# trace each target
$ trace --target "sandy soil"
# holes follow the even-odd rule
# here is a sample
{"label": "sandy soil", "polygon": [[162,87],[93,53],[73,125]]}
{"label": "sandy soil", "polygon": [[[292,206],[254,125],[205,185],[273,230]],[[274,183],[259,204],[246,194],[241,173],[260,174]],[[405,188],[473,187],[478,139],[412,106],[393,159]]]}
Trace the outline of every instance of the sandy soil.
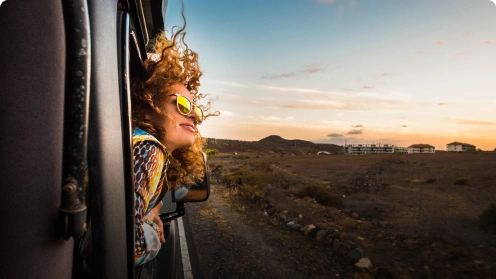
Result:
{"label": "sandy soil", "polygon": [[[343,196],[344,203],[337,207],[320,205],[311,198],[300,199],[295,197],[296,187],[287,189],[272,189],[261,200],[247,199],[234,195],[233,191],[220,184],[212,184],[212,196],[206,203],[186,204],[204,278],[450,278],[496,278],[496,236],[479,229],[477,222],[479,214],[491,202],[496,201],[496,153],[464,154],[441,153],[433,155],[392,157],[379,155],[357,156],[287,156],[282,159],[278,156],[246,156],[244,161],[223,155],[211,161],[212,165],[221,163],[233,169],[261,161],[268,161],[275,168],[286,170],[288,176],[297,176],[301,185],[314,184],[327,185],[331,191]],[[288,210],[288,216],[303,226],[313,224],[328,232],[327,238],[318,242],[313,235],[308,236],[285,225],[290,219],[283,222],[278,216],[283,210]],[[363,257],[369,258],[373,266],[366,269],[356,268],[346,254],[358,247],[363,251]],[[453,180],[460,177],[469,177],[470,185],[453,185]],[[276,209],[276,213],[264,215],[267,203]],[[338,239],[341,245],[338,249],[332,245],[332,239]]]}

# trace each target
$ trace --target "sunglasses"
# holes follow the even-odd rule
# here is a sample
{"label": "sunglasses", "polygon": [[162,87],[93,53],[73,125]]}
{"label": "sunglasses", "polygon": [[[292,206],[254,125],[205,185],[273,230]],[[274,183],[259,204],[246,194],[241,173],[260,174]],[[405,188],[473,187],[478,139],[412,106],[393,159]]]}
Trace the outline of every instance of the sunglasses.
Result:
{"label": "sunglasses", "polygon": [[192,110],[194,110],[197,116],[196,120],[197,124],[201,124],[202,123],[204,119],[204,115],[203,110],[199,107],[191,103],[189,99],[182,95],[177,93],[169,95],[170,96],[176,96],[177,100],[176,101],[177,108],[179,112],[181,114],[186,116],[190,114]]}

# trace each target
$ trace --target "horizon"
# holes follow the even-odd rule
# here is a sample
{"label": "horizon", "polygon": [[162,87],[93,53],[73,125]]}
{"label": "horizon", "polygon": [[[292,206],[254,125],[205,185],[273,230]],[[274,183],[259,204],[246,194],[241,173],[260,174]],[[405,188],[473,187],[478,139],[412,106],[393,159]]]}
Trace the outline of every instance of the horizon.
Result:
{"label": "horizon", "polygon": [[[363,144],[364,145],[378,144],[381,145],[390,144],[395,146],[396,147],[405,147],[407,148],[412,145],[421,144],[427,144],[425,143],[415,143],[404,146],[395,144],[393,143],[356,143],[351,144],[351,143],[340,144],[324,142],[315,142],[307,140],[297,139],[298,138],[292,139],[287,139],[278,135],[273,134],[265,137],[258,140],[243,140],[237,139],[219,138],[205,137],[206,139],[221,140],[239,141],[252,142],[258,142],[269,137],[279,137],[284,140],[289,141],[307,141],[316,144],[330,144],[338,146],[351,145]],[[471,143],[457,141],[453,141],[446,144],[445,143],[445,148],[441,149],[435,148],[436,151],[447,151],[447,146],[448,144],[456,142],[464,144],[469,144]],[[481,150],[484,151],[496,151],[496,147],[494,150]],[[476,148],[478,149],[477,145]]]}
{"label": "horizon", "polygon": [[[221,111],[221,116],[208,118],[199,128],[204,137],[250,141],[255,141],[274,134],[287,138],[340,145],[348,144],[393,144],[397,146],[406,146],[423,143],[435,146],[436,150],[446,150],[446,144],[456,141],[472,144],[483,150],[494,150],[496,146],[496,82],[496,5],[488,0],[469,0],[408,1],[386,0],[369,1],[361,0],[254,0],[249,2],[184,0],[187,29],[186,42],[199,56],[199,62],[203,72],[200,91],[209,95],[204,102],[211,102],[212,111]],[[180,1],[170,0],[166,18],[166,31],[169,35],[173,25],[182,26]]]}

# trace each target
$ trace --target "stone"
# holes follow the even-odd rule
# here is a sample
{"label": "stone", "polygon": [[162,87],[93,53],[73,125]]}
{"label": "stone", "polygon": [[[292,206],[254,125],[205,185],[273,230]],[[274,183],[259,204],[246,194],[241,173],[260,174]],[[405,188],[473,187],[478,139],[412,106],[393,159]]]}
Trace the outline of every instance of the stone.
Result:
{"label": "stone", "polygon": [[319,230],[316,234],[316,241],[319,242],[323,241],[326,237],[327,235],[327,231],[325,230]]}
{"label": "stone", "polygon": [[355,263],[355,267],[359,268],[360,269],[365,269],[369,270],[373,267],[371,262],[370,259],[366,258],[362,258]]}
{"label": "stone", "polygon": [[349,252],[346,256],[347,260],[352,264],[354,264],[360,260],[362,257],[363,259],[363,252],[361,248],[357,248]]}
{"label": "stone", "polygon": [[311,224],[306,226],[299,230],[301,231],[305,234],[303,235],[310,236],[311,232],[317,228],[315,225]]}
{"label": "stone", "polygon": [[357,213],[353,213],[352,212],[351,217],[355,219],[359,219],[359,215]]}
{"label": "stone", "polygon": [[295,230],[300,230],[303,226],[292,221],[290,223],[289,221],[286,225],[292,229]]}

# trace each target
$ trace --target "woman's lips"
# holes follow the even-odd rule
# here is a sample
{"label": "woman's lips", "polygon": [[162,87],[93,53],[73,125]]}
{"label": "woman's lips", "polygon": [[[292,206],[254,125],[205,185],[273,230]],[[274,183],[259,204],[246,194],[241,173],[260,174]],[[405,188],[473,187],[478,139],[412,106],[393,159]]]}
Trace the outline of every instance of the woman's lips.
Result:
{"label": "woman's lips", "polygon": [[195,129],[193,125],[191,124],[180,124],[180,126],[192,132],[195,132]]}

